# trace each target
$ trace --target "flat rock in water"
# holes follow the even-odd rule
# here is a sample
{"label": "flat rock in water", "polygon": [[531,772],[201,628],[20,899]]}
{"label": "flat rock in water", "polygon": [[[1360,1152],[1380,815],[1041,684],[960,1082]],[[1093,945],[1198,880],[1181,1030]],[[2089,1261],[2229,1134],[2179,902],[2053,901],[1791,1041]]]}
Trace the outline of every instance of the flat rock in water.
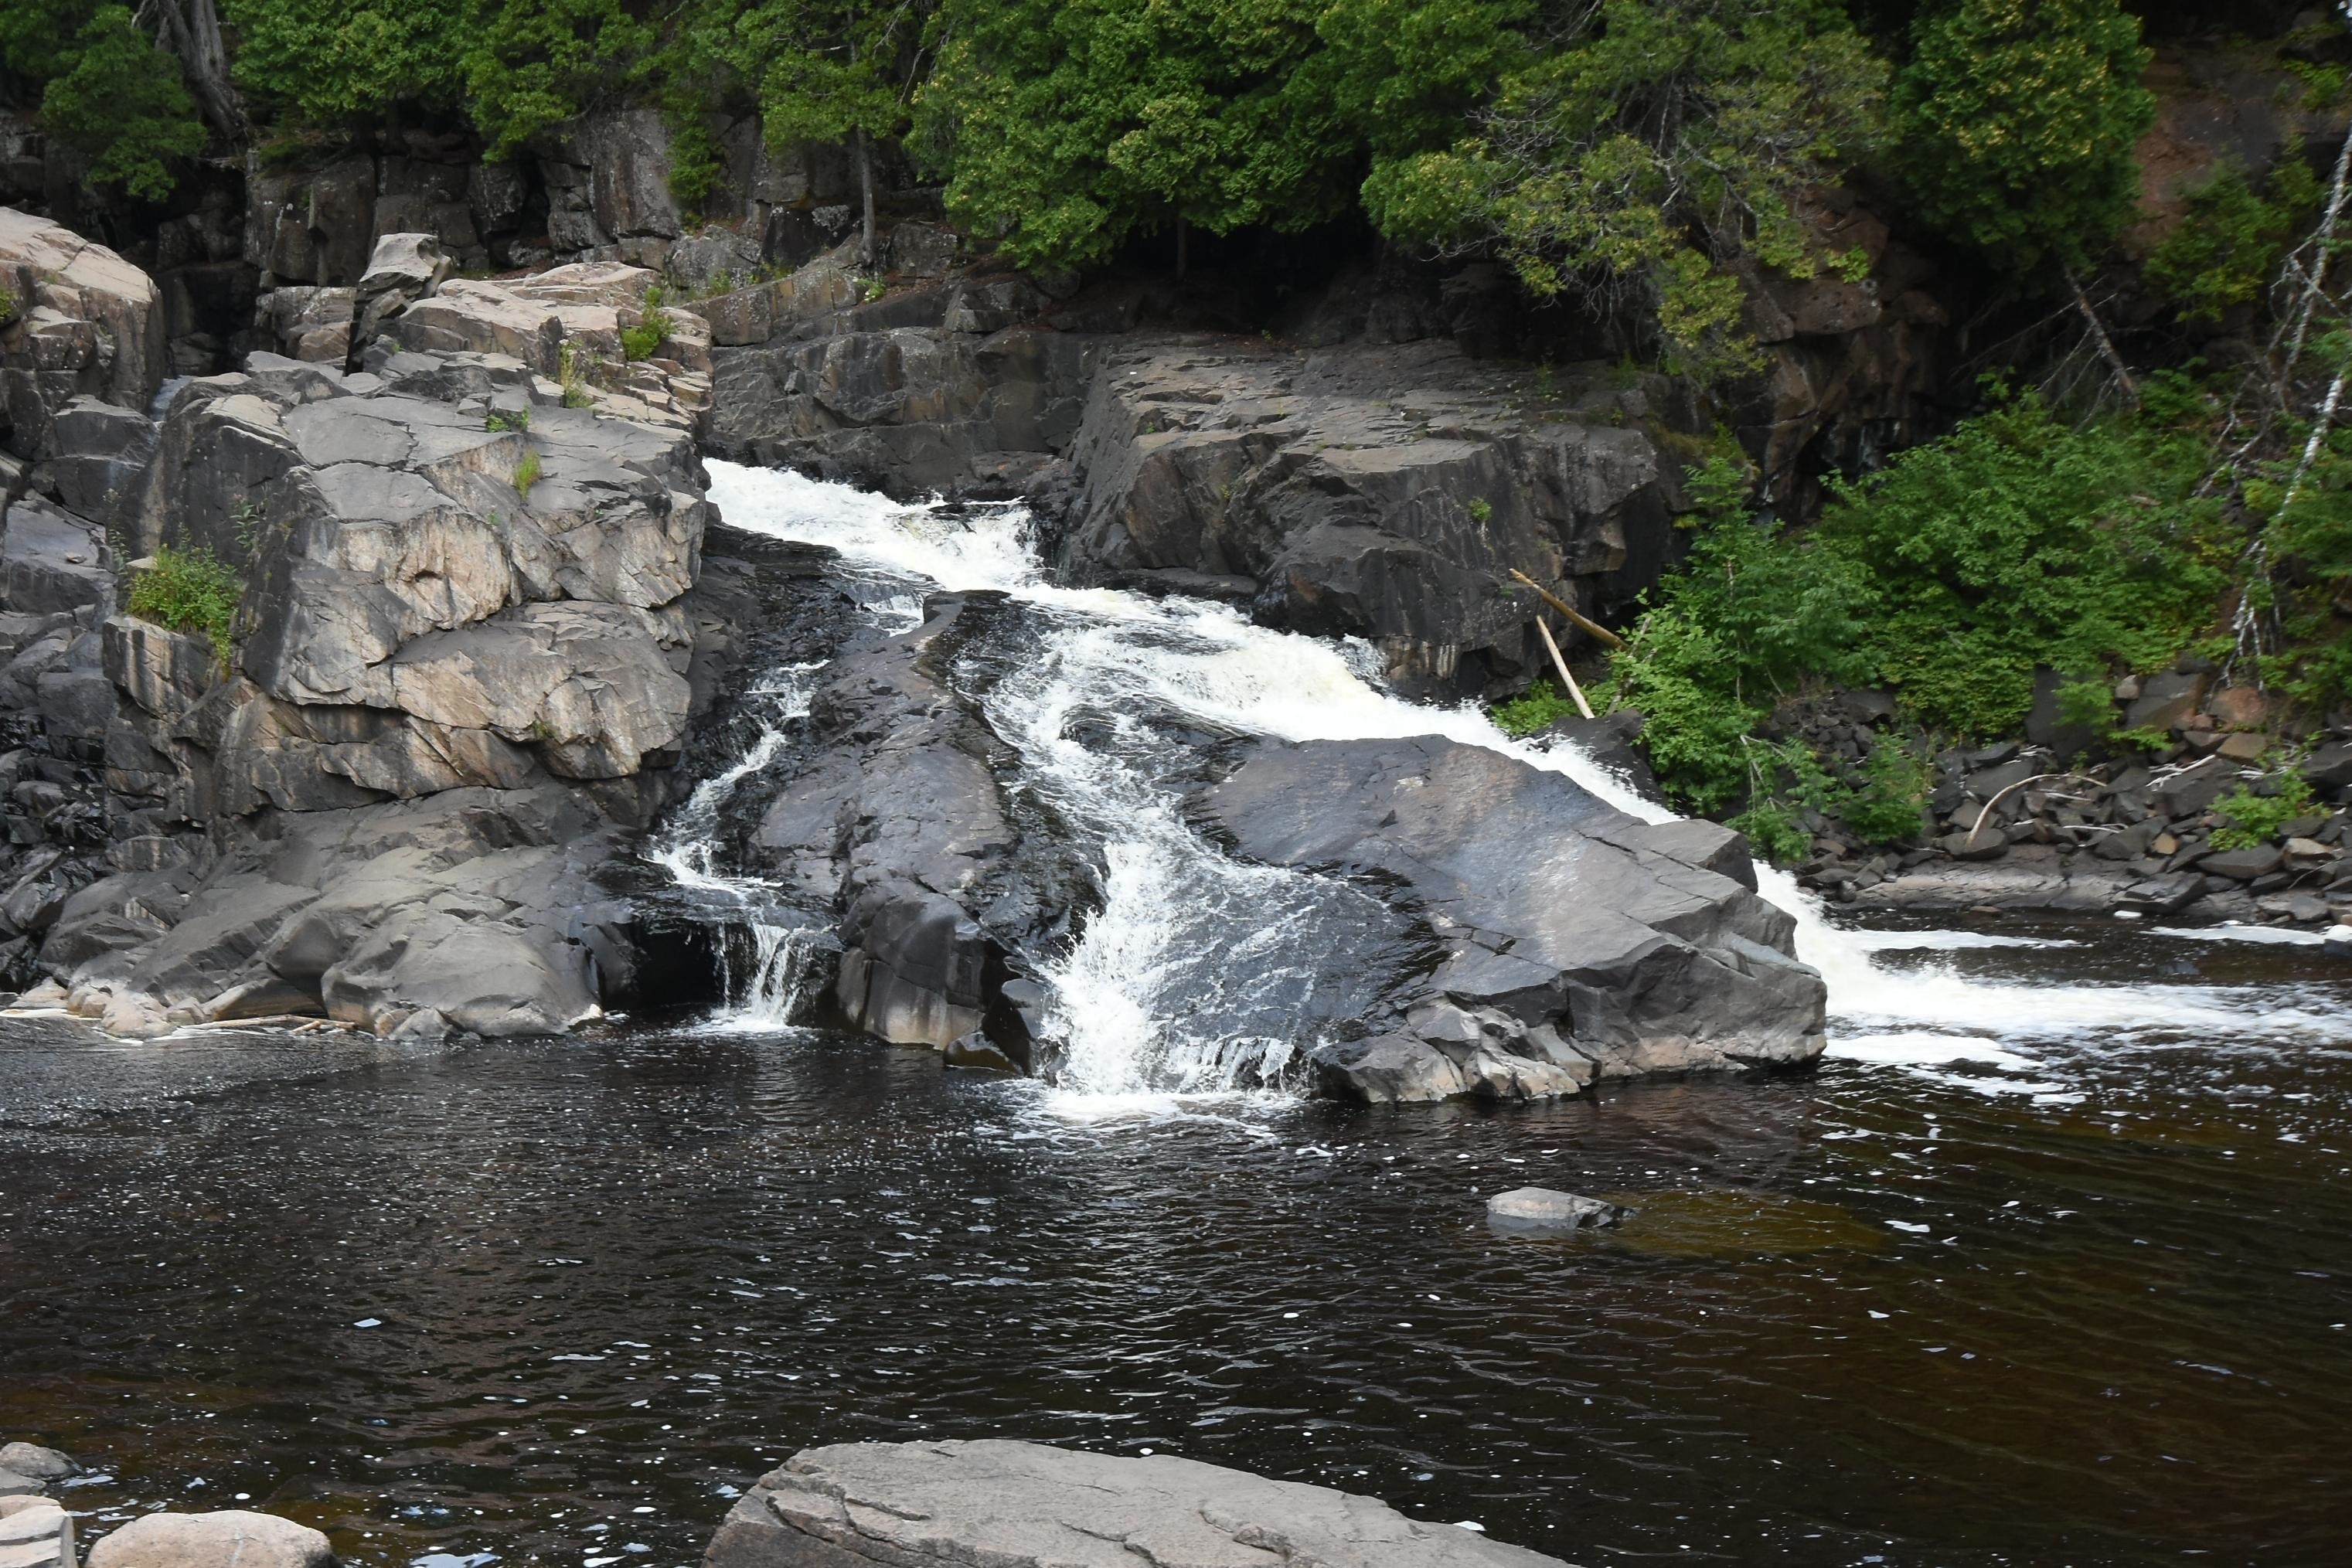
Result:
{"label": "flat rock in water", "polygon": [[904,1568],[984,1563],[992,1568],[1131,1568],[1139,1562],[1197,1568],[1261,1568],[1279,1562],[1330,1568],[1561,1568],[1558,1559],[1489,1540],[1454,1525],[1408,1519],[1377,1500],[1171,1457],[1113,1458],[1017,1440],[838,1445],[805,1450],[763,1479],[736,1504],[705,1553],[705,1568],[854,1568],[872,1563]]}
{"label": "flat rock in water", "polygon": [[333,1568],[335,1560],[325,1534],[292,1521],[251,1511],[232,1510],[198,1513],[161,1512],[137,1518],[97,1542],[89,1551],[86,1568]]}
{"label": "flat rock in water", "polygon": [[1496,1195],[1487,1201],[1489,1223],[1503,1228],[1532,1232],[1554,1232],[1615,1226],[1633,1211],[1605,1200],[1529,1186]]}

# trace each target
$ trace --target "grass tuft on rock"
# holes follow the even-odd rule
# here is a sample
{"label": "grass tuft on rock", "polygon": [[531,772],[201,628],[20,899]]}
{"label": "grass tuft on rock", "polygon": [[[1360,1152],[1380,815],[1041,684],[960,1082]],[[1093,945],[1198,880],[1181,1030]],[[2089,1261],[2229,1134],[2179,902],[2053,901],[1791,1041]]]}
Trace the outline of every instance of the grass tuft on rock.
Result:
{"label": "grass tuft on rock", "polygon": [[152,566],[138,574],[131,585],[126,609],[131,615],[183,633],[204,637],[217,658],[226,663],[230,649],[235,618],[243,590],[242,580],[205,546],[178,549],[165,545],[155,553]]}

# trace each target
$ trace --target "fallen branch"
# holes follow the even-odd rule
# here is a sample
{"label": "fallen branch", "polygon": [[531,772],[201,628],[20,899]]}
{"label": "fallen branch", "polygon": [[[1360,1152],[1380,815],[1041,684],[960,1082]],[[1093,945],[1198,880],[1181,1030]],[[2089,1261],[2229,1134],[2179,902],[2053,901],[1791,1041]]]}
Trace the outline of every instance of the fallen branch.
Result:
{"label": "fallen branch", "polygon": [[1549,606],[1562,614],[1572,624],[1612,648],[1622,650],[1628,645],[1622,637],[1586,616],[1517,570],[1512,569],[1508,574],[1520,583],[1532,590]]}
{"label": "fallen branch", "polygon": [[2077,309],[2085,321],[2093,340],[2103,357],[2107,361],[2126,399],[2136,404],[2139,399],[2139,392],[2135,379],[2112,341],[2082,285],[2071,267],[2064,269],[2064,278],[2072,292]]}
{"label": "fallen branch", "polygon": [[1537,628],[1551,658],[1555,668],[1582,717],[1589,720],[1595,716],[1585,695],[1569,670],[1557,642],[1539,614],[1536,620]]}
{"label": "fallen branch", "polygon": [[2081,773],[2059,772],[2032,776],[2020,780],[1998,791],[1985,803],[1964,841],[1964,847],[1972,846],[1979,831],[1994,809],[2009,795],[2032,783],[2052,779],[2085,778]]}

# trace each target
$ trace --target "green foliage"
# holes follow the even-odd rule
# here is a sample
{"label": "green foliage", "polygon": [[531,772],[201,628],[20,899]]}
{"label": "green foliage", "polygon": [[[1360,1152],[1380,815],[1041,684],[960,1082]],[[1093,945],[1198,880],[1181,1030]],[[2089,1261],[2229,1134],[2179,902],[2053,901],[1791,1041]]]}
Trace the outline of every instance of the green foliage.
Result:
{"label": "green foliage", "polygon": [[2022,722],[2038,665],[2082,676],[2162,664],[2207,621],[2225,580],[2229,550],[2218,504],[2193,497],[2206,451],[2201,442],[2176,443],[2168,433],[2116,423],[2079,430],[2061,423],[2030,394],[1967,423],[1947,439],[1906,451],[1865,482],[1843,487],[1813,534],[1813,547],[1843,559],[1869,582],[1874,615],[1857,652],[1863,670],[1897,689],[1912,715],[1927,726],[1969,734],[2001,734]]}
{"label": "green foliage", "polygon": [[14,319],[16,313],[17,302],[14,292],[5,287],[0,287],[0,326],[4,326]]}
{"label": "green foliage", "polygon": [[1405,241],[1491,240],[1538,297],[1572,291],[1648,305],[1669,366],[1711,376],[1753,368],[1759,356],[1739,321],[1748,297],[1735,264],[1743,256],[1794,277],[1814,277],[1826,261],[1809,251],[1795,204],[1805,186],[1831,179],[1879,139],[1887,68],[1832,0],[1603,0],[1571,12],[1551,48],[1525,50],[1506,73],[1469,134],[1439,150],[1375,157],[1362,199],[1382,232]]}
{"label": "green foliage", "polygon": [[94,183],[118,185],[144,201],[163,201],[175,183],[171,165],[201,154],[208,140],[174,57],[160,49],[124,5],[99,7],[75,36],[71,62],[48,81],[41,99],[41,120],[51,133],[91,157],[89,177]]}
{"label": "green foliage", "polygon": [[485,417],[485,430],[493,433],[521,433],[529,431],[530,420],[528,406],[509,413],[493,408]]}
{"label": "green foliage", "polygon": [[1920,837],[1925,822],[1923,810],[1930,781],[1926,760],[1895,739],[1884,739],[1874,746],[1864,766],[1862,782],[1837,807],[1838,814],[1865,842],[1875,845],[1899,844]]}
{"label": "green foliage", "polygon": [[513,477],[513,486],[519,493],[527,494],[541,476],[541,455],[536,451],[527,451],[516,468]]}
{"label": "green foliage", "polygon": [[1491,503],[1483,497],[1474,497],[1466,504],[1465,509],[1471,519],[1483,526],[1492,518],[1493,509]]}
{"label": "green foliage", "polygon": [[[1927,779],[1921,760],[1898,742],[1882,741],[1851,779],[1830,775],[1796,743],[1767,747],[1751,734],[1777,703],[1821,683],[1894,687],[1911,723],[1951,734],[2012,733],[2029,708],[2038,667],[2072,673],[2061,706],[2106,723],[2111,672],[2163,664],[2204,629],[2239,544],[2216,502],[2194,497],[2209,447],[2202,433],[2143,420],[2082,429],[2063,424],[2030,395],[1967,422],[1947,438],[1906,451],[1868,481],[1838,488],[1822,520],[1802,534],[1751,520],[1739,504],[1745,474],[1723,454],[1686,471],[1686,487],[1703,511],[1686,561],[1661,585],[1601,690],[1612,705],[1641,708],[1654,771],[1674,798],[1701,811],[1764,810],[1745,829],[1761,843],[1787,837],[1775,801],[1836,816],[1866,842],[1899,842],[1917,832]],[[2200,407],[2161,382],[2152,407]]]}
{"label": "green foliage", "polygon": [[388,116],[404,106],[439,111],[462,102],[465,90],[463,60],[466,35],[477,7],[466,0],[223,0],[222,11],[238,39],[233,72],[242,88],[262,104],[316,125],[336,125],[362,118]]}
{"label": "green foliage", "polygon": [[593,406],[593,398],[588,383],[588,376],[593,362],[593,355],[574,340],[566,340],[559,347],[559,380],[562,388],[562,403],[565,408],[581,409]]}
{"label": "green foliage", "polygon": [[2260,796],[2242,785],[2215,803],[2213,810],[2225,821],[2211,834],[2212,846],[2222,851],[2258,847],[2276,838],[2284,823],[2305,814],[2311,797],[2308,783],[2298,771],[2288,769],[2280,776],[2278,794]]}
{"label": "green foliage", "polygon": [[1542,731],[1558,719],[1579,713],[1572,701],[1559,693],[1548,679],[1538,679],[1519,696],[1496,706],[1489,711],[1493,721],[1507,735],[1520,738]]}
{"label": "green foliage", "polygon": [[2174,303],[2185,319],[2219,320],[2227,309],[2256,301],[2273,280],[2281,256],[2300,218],[2319,203],[2318,183],[2296,149],[2289,149],[2271,180],[2268,197],[2255,191],[2234,163],[2223,163],[2210,181],[2189,195],[2181,220],[2149,256],[2143,273],[2148,284]]}
{"label": "green foliage", "polygon": [[2078,266],[2108,238],[2129,214],[2139,186],[2133,146],[2154,120],[2154,99],[2139,81],[2150,57],[2139,40],[2138,23],[2113,0],[1950,0],[1921,10],[1912,30],[1912,58],[1895,81],[1895,104],[1898,162],[1913,206],[1929,223],[1976,246],[2000,266],[2023,272],[2050,262]]}
{"label": "green foliage", "polygon": [[31,83],[44,83],[71,68],[76,54],[76,38],[94,8],[89,0],[10,0],[0,7],[0,72]]}
{"label": "green foliage", "polygon": [[204,637],[217,657],[226,664],[243,584],[233,571],[204,547],[178,549],[167,546],[157,550],[151,568],[139,573],[131,584],[126,609],[133,616],[178,632]]}

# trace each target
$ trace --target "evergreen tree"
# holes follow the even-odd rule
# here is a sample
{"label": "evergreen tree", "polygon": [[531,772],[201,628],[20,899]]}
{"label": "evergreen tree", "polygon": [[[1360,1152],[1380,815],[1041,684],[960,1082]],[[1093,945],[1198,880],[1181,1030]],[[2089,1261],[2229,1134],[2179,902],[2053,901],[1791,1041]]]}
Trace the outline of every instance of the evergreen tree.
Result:
{"label": "evergreen tree", "polygon": [[208,138],[182,78],[180,62],[141,28],[127,6],[100,6],[74,37],[70,64],[48,81],[41,101],[41,120],[50,132],[92,158],[89,177],[95,183],[119,185],[143,200],[159,201],[168,195],[175,181],[170,164],[199,155]]}
{"label": "evergreen tree", "polygon": [[2050,265],[2079,268],[2105,243],[2129,214],[2139,187],[2134,145],[2154,120],[2154,98],[2139,80],[2150,57],[2140,42],[2138,24],[2113,0],[1959,0],[1923,13],[1913,28],[1914,57],[1898,78],[1894,97],[1899,162],[1913,206],[1926,220],[1976,246],[2001,268],[2022,274]]}

